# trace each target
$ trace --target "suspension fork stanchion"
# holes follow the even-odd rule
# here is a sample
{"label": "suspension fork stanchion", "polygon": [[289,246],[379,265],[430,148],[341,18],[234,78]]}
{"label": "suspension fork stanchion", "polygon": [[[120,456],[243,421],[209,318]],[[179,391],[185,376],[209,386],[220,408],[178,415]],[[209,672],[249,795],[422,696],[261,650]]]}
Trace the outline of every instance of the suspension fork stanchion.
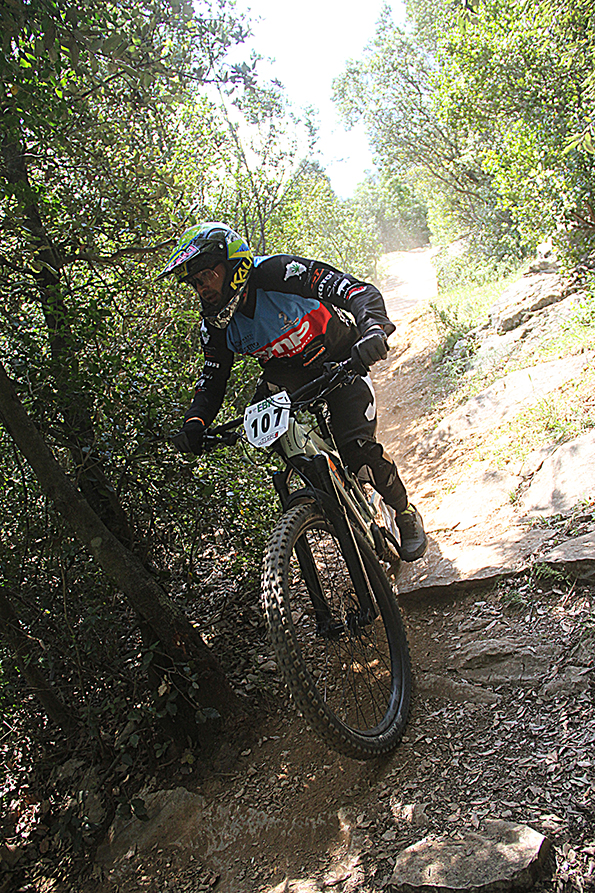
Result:
{"label": "suspension fork stanchion", "polygon": [[[311,551],[310,546],[305,537],[300,537],[295,546],[295,551],[315,613],[318,631],[323,634],[331,626],[332,614],[324,595],[315,561]],[[283,471],[273,473],[273,483],[282,505],[283,511],[286,511],[289,499],[288,480],[293,471],[290,466]]]}
{"label": "suspension fork stanchion", "polygon": [[361,611],[363,622],[371,622],[376,618],[377,612],[371,592],[370,584],[353,531],[350,524],[344,507],[338,495],[336,486],[330,473],[328,456],[320,454],[312,458],[313,467],[324,490],[331,498],[325,503],[323,507],[337,534],[343,556],[353,583]]}
{"label": "suspension fork stanchion", "polygon": [[308,542],[301,536],[295,545],[295,550],[314,610],[317,624],[317,631],[322,634],[328,633],[332,624],[333,617],[323,592],[317,567]]}
{"label": "suspension fork stanchion", "polygon": [[273,485],[282,506],[283,512],[285,512],[289,496],[288,480],[291,472],[291,468],[287,468],[282,471],[277,471],[273,473],[272,478]]}

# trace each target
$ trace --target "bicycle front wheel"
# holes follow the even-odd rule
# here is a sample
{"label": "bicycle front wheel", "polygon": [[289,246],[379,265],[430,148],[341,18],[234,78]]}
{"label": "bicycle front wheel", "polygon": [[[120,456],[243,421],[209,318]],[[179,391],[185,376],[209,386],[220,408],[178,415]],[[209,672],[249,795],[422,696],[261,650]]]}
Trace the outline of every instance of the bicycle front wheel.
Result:
{"label": "bicycle front wheel", "polygon": [[293,508],[282,517],[272,534],[266,550],[263,577],[263,593],[265,613],[272,645],[285,680],[301,713],[312,728],[330,747],[348,756],[360,759],[370,758],[392,750],[400,741],[408,715],[411,693],[411,673],[408,646],[401,615],[389,582],[373,551],[358,533],[357,540],[376,603],[377,616],[372,622],[363,617],[336,534],[329,522],[313,504],[303,504]]}

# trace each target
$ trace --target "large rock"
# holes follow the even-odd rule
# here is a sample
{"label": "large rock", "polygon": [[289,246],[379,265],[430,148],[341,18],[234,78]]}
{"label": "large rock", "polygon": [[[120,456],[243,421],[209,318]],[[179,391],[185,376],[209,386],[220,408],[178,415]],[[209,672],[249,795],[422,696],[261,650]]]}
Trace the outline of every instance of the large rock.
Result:
{"label": "large rock", "polygon": [[590,580],[595,579],[595,531],[575,539],[571,539],[558,545],[543,556],[544,562],[567,571],[570,575],[579,579]]}
{"label": "large rock", "polygon": [[96,863],[105,868],[111,868],[122,860],[130,853],[147,852],[158,843],[160,847],[188,845],[192,830],[200,823],[205,807],[205,800],[201,795],[190,792],[183,787],[153,792],[143,798],[148,818],[145,822],[135,817],[129,818],[119,817],[115,819],[104,842],[97,848]]}
{"label": "large rock", "polygon": [[484,390],[444,418],[430,436],[423,442],[417,452],[421,453],[445,440],[461,440],[471,435],[482,434],[513,418],[526,408],[535,404],[546,395],[579,375],[595,359],[592,351],[541,364],[511,373]]}
{"label": "large rock", "polygon": [[467,342],[471,337],[474,342],[474,351],[468,359],[468,371],[473,374],[489,374],[493,372],[496,376],[512,354],[520,352],[527,356],[542,353],[544,343],[551,339],[557,339],[574,319],[581,315],[583,305],[589,301],[588,297],[584,292],[579,291],[571,293],[561,301],[531,314],[525,322],[506,332],[497,332],[489,325],[474,330],[466,336]]}
{"label": "large rock", "polygon": [[581,501],[592,501],[595,497],[595,431],[591,431],[586,434],[561,446],[545,460],[533,477],[529,487],[521,501],[522,509],[529,517],[546,516],[567,512]]}
{"label": "large rock", "polygon": [[401,893],[423,892],[456,893],[467,890],[477,893],[500,893],[510,890],[529,889],[535,881],[546,859],[550,846],[547,838],[525,825],[500,821],[487,821],[483,833],[466,832],[460,839],[448,838],[424,839],[398,854],[390,883]]}
{"label": "large rock", "polygon": [[515,520],[509,505],[506,510],[486,520],[487,526],[477,528],[477,541],[473,542],[463,534],[463,542],[449,542],[439,539],[430,532],[428,550],[422,559],[408,564],[403,563],[398,582],[399,597],[416,600],[421,596],[449,595],[461,590],[482,586],[486,587],[500,579],[522,571],[527,566],[527,559],[551,537],[551,531],[543,528],[530,528]]}
{"label": "large rock", "polygon": [[478,686],[456,681],[448,677],[430,673],[425,673],[418,676],[415,687],[416,695],[427,698],[438,698],[461,703],[490,704],[500,703],[502,696],[490,690]]}
{"label": "large rock", "polygon": [[437,511],[426,515],[426,529],[432,530],[451,529],[464,530],[485,522],[492,512],[509,503],[511,494],[515,492],[522,479],[517,475],[495,468],[492,463],[484,461],[473,464],[470,469],[465,469],[463,481],[451,492],[444,496]]}
{"label": "large rock", "polygon": [[[109,878],[116,881],[134,869],[134,857],[150,853],[155,846],[159,849],[180,848],[209,861],[210,868],[225,875],[230,863],[241,856],[247,864],[264,838],[270,843],[282,837],[284,847],[314,849],[322,833],[331,836],[337,834],[337,816],[331,805],[326,811],[321,808],[315,815],[304,816],[298,812],[289,818],[270,808],[270,803],[251,802],[251,796],[244,797],[244,788],[209,802],[201,795],[179,787],[170,790],[159,790],[143,796],[148,819],[116,817],[107,836],[97,850],[96,865]],[[230,884],[225,889],[232,893],[243,893],[245,887]]]}
{"label": "large rock", "polygon": [[551,643],[529,646],[522,645],[516,638],[508,637],[477,640],[463,646],[455,652],[451,664],[464,678],[477,682],[484,682],[494,685],[509,684],[513,685],[538,683],[547,675],[561,651],[561,646]]}
{"label": "large rock", "polygon": [[541,272],[527,275],[506,289],[491,309],[490,314],[493,326],[499,334],[506,333],[526,321],[533,313],[562,300],[569,293],[570,283],[568,279],[556,273]]}
{"label": "large rock", "polygon": [[592,688],[595,677],[595,630],[590,633],[585,630],[585,635],[566,658],[555,667],[555,671],[545,682],[540,692],[544,697],[557,696],[563,693],[571,693],[574,698],[578,692],[588,691]]}

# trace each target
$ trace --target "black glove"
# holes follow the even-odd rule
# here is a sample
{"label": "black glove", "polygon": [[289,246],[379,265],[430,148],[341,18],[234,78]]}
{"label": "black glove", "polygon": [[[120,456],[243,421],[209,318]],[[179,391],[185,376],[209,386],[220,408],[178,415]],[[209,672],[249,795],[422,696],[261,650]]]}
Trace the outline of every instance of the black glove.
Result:
{"label": "black glove", "polygon": [[388,347],[387,338],[384,330],[379,327],[376,327],[369,330],[360,340],[355,343],[351,349],[351,357],[354,370],[362,375],[366,375],[371,366],[379,360],[387,358],[388,352]]}
{"label": "black glove", "polygon": [[203,450],[203,441],[205,426],[202,421],[196,419],[192,419],[184,423],[183,429],[171,438],[172,442],[178,451],[184,453],[192,453],[199,456]]}

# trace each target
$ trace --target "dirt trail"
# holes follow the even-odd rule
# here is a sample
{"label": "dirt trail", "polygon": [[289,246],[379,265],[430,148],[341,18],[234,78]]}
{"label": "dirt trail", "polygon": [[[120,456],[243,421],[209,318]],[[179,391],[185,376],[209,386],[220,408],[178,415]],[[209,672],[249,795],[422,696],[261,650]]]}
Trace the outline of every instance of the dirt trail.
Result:
{"label": "dirt trail", "polygon": [[436,479],[444,470],[443,463],[433,461],[421,463],[411,456],[431,422],[423,416],[427,408],[429,389],[427,375],[431,368],[431,356],[437,345],[437,333],[428,305],[436,296],[436,281],[431,259],[432,249],[419,249],[411,252],[396,252],[384,256],[382,288],[389,316],[397,327],[389,341],[391,348],[388,359],[374,367],[373,376],[378,398],[379,438],[396,459],[412,498],[422,509],[424,502],[436,498]]}
{"label": "dirt trail", "polygon": [[[507,571],[522,564],[521,556],[529,555],[544,540],[544,534],[528,528],[501,487],[493,494],[482,479],[491,472],[475,462],[477,445],[454,438],[445,440],[436,448],[425,450],[422,446],[437,421],[432,404],[432,357],[439,343],[434,315],[428,304],[437,296],[430,250],[385,256],[386,277],[385,296],[389,314],[398,328],[390,339],[391,350],[388,359],[374,366],[373,374],[378,400],[379,438],[396,460],[410,497],[424,517],[429,539],[429,550],[423,560],[404,567],[399,584],[400,593],[421,589],[425,580],[449,582],[458,578],[484,576],[491,579],[500,570]],[[465,503],[440,511],[442,500],[464,481],[469,481],[469,492]],[[465,523],[463,515],[471,510],[471,502],[476,510],[472,523]]]}
{"label": "dirt trail", "polygon": [[394,252],[384,255],[380,264],[381,288],[390,317],[395,322],[405,313],[420,302],[430,302],[436,297],[437,291],[436,277],[432,263],[433,249],[422,248],[407,252]]}

